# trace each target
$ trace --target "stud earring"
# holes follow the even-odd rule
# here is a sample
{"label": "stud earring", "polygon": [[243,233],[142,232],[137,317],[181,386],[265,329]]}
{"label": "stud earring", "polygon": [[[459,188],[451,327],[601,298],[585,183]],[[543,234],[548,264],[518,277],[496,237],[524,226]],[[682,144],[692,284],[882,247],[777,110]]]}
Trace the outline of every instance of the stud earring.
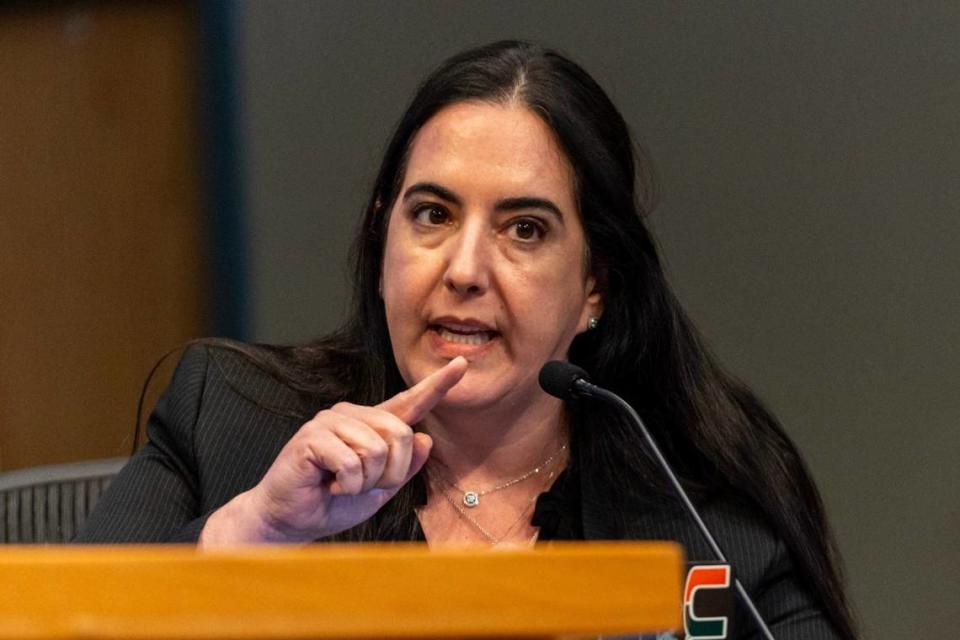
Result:
{"label": "stud earring", "polygon": [[598,327],[599,323],[599,318],[595,317],[591,317],[588,319],[587,330],[594,330]]}

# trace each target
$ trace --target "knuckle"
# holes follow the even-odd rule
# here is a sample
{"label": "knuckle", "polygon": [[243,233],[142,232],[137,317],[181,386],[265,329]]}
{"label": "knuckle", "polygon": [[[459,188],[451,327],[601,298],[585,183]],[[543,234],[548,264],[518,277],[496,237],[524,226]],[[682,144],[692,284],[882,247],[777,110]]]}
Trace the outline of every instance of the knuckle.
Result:
{"label": "knuckle", "polygon": [[362,472],[362,462],[358,457],[354,456],[345,459],[340,466],[340,473],[343,473],[351,475]]}
{"label": "knuckle", "polygon": [[413,440],[414,432],[412,428],[404,424],[394,424],[391,429],[390,433],[393,440],[399,444],[403,445],[407,445]]}
{"label": "knuckle", "polygon": [[305,460],[310,458],[312,454],[312,448],[306,439],[302,439],[296,443],[292,448],[292,452],[296,460]]}
{"label": "knuckle", "polygon": [[367,457],[379,460],[385,459],[389,452],[389,446],[382,440],[378,442],[371,443],[367,450]]}
{"label": "knuckle", "polygon": [[309,421],[304,424],[301,428],[301,430],[316,430],[326,428],[332,421],[336,419],[336,414],[330,410],[326,409],[319,412]]}

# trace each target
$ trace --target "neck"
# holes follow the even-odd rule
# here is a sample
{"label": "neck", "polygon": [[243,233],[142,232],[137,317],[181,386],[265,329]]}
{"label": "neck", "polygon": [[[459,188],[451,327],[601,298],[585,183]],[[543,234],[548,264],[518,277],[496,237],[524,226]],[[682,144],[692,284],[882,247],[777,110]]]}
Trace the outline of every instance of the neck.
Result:
{"label": "neck", "polygon": [[491,412],[487,411],[456,411],[436,409],[424,420],[424,426],[435,442],[431,457],[439,461],[455,481],[482,485],[498,482],[524,473],[542,463],[569,441],[566,410],[561,400],[545,397],[518,410],[513,408]]}

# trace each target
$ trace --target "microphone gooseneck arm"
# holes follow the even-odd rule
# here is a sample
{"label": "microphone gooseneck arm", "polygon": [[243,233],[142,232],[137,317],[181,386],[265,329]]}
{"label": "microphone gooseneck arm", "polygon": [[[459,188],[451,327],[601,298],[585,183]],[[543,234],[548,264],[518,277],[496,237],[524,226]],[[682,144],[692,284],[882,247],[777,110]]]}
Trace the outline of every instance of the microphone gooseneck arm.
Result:
{"label": "microphone gooseneck arm", "polygon": [[[614,393],[590,383],[581,376],[572,381],[571,388],[572,395],[595,398],[612,404],[624,410],[635,422],[640,429],[643,437],[651,451],[699,528],[700,532],[714,553],[720,561],[729,564],[728,560],[704,522],[640,417],[630,404]],[[741,582],[734,573],[735,588],[741,600],[748,610],[766,639],[771,640],[775,639]]]}

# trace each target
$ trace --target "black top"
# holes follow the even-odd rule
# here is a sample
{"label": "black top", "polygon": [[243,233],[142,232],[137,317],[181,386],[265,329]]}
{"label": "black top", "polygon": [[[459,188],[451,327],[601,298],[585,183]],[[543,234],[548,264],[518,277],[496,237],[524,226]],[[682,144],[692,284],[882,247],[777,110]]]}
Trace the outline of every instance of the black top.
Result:
{"label": "black top", "polygon": [[[196,345],[188,349],[148,422],[148,442],[127,464],[100,499],[75,542],[196,542],[209,514],[259,482],[284,445],[302,425],[305,407],[300,396],[233,351]],[[839,639],[796,571],[787,548],[756,508],[721,496],[699,505],[701,514],[778,640],[832,640]],[[596,478],[578,464],[576,442],[571,444],[571,465],[537,501],[532,523],[541,527],[540,540],[674,540],[684,547],[689,561],[712,561],[714,557],[696,527],[678,505],[612,504],[609,487],[598,486]],[[735,637],[753,637],[754,627],[740,607],[731,625]],[[384,540],[424,539],[413,512],[405,534],[385,534]],[[422,478],[404,488],[425,500]]]}

